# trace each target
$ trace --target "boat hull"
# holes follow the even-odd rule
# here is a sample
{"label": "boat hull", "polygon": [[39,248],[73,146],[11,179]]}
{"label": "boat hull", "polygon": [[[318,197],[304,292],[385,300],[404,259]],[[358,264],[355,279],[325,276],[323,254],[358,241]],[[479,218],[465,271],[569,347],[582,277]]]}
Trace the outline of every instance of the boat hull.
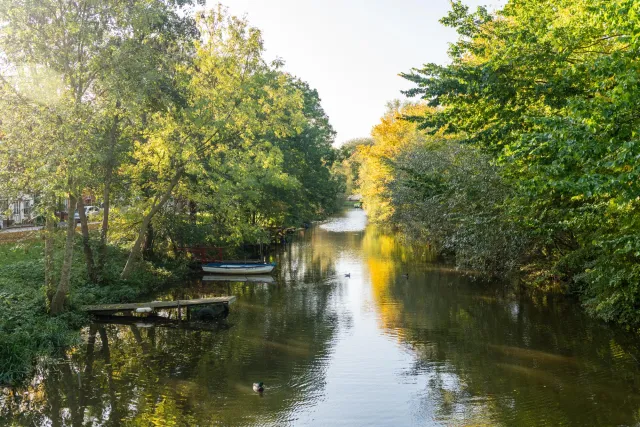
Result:
{"label": "boat hull", "polygon": [[275,269],[275,264],[237,264],[215,263],[203,264],[202,267],[203,271],[209,273],[232,275],[243,275],[266,274],[271,272]]}

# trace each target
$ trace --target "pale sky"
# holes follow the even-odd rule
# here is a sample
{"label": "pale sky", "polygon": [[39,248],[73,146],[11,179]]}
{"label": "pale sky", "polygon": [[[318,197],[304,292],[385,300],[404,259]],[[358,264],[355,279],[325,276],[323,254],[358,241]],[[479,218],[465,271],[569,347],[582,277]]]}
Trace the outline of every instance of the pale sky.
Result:
{"label": "pale sky", "polygon": [[[404,97],[399,92],[412,86],[397,74],[429,62],[446,64],[448,44],[457,38],[454,31],[441,25],[438,21],[449,9],[449,0],[221,0],[233,15],[245,15],[251,25],[262,30],[267,59],[282,58],[285,62],[285,70],[307,82],[320,93],[323,107],[337,133],[337,146],[351,138],[370,136],[371,127],[378,123],[388,101]],[[464,0],[473,9],[479,5],[503,5],[505,0]],[[218,2],[209,0],[210,6]]]}

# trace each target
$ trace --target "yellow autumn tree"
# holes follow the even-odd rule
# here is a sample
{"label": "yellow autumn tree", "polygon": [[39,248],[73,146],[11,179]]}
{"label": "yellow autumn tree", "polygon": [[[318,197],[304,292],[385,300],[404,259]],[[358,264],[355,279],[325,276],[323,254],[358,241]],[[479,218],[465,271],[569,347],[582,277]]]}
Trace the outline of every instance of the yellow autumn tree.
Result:
{"label": "yellow autumn tree", "polygon": [[390,202],[389,186],[393,179],[391,163],[408,145],[425,142],[426,136],[418,128],[416,123],[405,119],[409,116],[423,116],[434,109],[423,103],[406,103],[396,100],[387,105],[387,111],[379,123],[372,130],[373,145],[358,146],[357,155],[361,163],[359,178],[360,191],[364,200],[364,207],[367,211],[370,221],[378,223],[385,223],[389,221],[393,212],[393,207]]}

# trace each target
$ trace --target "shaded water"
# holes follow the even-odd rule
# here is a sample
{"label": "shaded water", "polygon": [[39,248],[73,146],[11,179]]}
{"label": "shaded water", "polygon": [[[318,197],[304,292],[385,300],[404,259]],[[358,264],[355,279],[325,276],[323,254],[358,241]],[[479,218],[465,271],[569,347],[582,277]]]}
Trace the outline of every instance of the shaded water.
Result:
{"label": "shaded water", "polygon": [[[170,297],[181,298],[232,294],[238,297],[228,318],[203,330],[139,325],[94,324],[84,332],[87,345],[69,350],[58,368],[40,373],[25,390],[4,390],[0,397],[0,424],[31,425],[390,425],[589,425],[637,425],[640,418],[640,352],[636,345],[636,338],[589,319],[573,303],[549,298],[534,299],[514,296],[501,287],[479,284],[444,266],[429,264],[425,254],[407,247],[367,226],[363,212],[354,210],[304,233],[278,257],[279,269],[274,284],[202,282],[170,290]],[[252,382],[263,381],[267,389],[262,397],[251,391]]]}

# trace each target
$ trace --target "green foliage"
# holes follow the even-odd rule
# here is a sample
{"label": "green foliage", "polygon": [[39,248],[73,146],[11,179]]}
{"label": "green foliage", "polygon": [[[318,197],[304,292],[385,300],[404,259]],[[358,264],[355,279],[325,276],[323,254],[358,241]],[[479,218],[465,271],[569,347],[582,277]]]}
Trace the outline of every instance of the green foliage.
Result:
{"label": "green foliage", "polygon": [[[117,247],[109,247],[108,285],[98,285],[87,282],[85,269],[82,259],[76,259],[72,268],[72,292],[69,299],[70,311],[55,317],[49,316],[44,286],[44,264],[42,258],[43,246],[40,241],[28,243],[0,245],[0,384],[15,383],[29,376],[37,360],[43,362],[56,356],[62,349],[80,343],[78,329],[86,324],[88,317],[77,310],[81,305],[105,303],[130,302],[149,294],[162,285],[181,276],[186,271],[177,262],[169,260],[164,265],[145,263],[128,282],[119,281],[119,272],[126,259],[127,252]],[[59,238],[55,245],[60,249],[65,243]],[[58,251],[58,258],[62,258],[62,252]],[[82,243],[77,239],[76,247]]]}
{"label": "green foliage", "polygon": [[511,0],[492,16],[483,8],[472,14],[460,1],[453,2],[453,11],[441,22],[458,30],[461,39],[450,50],[451,64],[446,66],[430,64],[403,75],[417,85],[406,94],[421,97],[439,109],[428,114],[408,117],[430,134],[454,134],[463,143],[477,148],[498,166],[501,179],[512,190],[504,201],[504,221],[527,234],[530,247],[526,254],[536,256],[523,260],[535,268],[545,268],[550,276],[568,283],[580,295],[591,312],[605,319],[635,325],[640,324],[640,278],[637,266],[640,254],[638,198],[640,191],[636,158],[640,153],[637,141],[640,70],[637,66],[639,4],[632,1]]}
{"label": "green foliage", "polygon": [[287,77],[284,82],[296,97],[301,96],[303,103],[300,131],[289,135],[276,133],[272,128],[255,129],[252,143],[239,150],[219,146],[215,155],[204,157],[189,170],[181,186],[177,189],[175,202],[167,205],[154,220],[153,227],[158,240],[181,246],[202,244],[233,247],[243,243],[268,243],[271,239],[268,228],[298,226],[302,223],[325,217],[336,210],[342,183],[330,172],[335,158],[335,151],[332,147],[334,133],[321,106],[318,94],[304,83]]}
{"label": "green foliage", "polygon": [[336,160],[333,170],[333,174],[340,177],[344,184],[344,193],[347,195],[355,194],[360,181],[360,170],[362,166],[361,160],[358,155],[358,151],[363,147],[373,146],[374,142],[372,138],[356,138],[347,141],[342,144],[337,151]]}
{"label": "green foliage", "polygon": [[[0,317],[0,383],[23,377],[36,356],[47,355],[78,338],[72,331],[86,320],[74,310],[83,304],[132,301],[185,272],[182,262],[169,258],[179,246],[205,244],[236,247],[270,241],[269,228],[297,226],[335,211],[343,183],[331,172],[337,154],[332,146],[335,134],[321,106],[318,92],[281,70],[282,61],[265,61],[262,34],[244,19],[229,15],[223,6],[195,12],[193,0],[90,1],[0,0],[0,154],[0,199],[30,193],[38,198],[37,213],[50,220],[63,199],[74,200],[90,194],[104,207],[99,241],[83,226],[81,242],[70,227],[66,242],[50,227],[45,234],[47,245],[0,246],[0,294],[4,305]],[[72,310],[53,319],[47,316],[65,308]],[[85,264],[76,254],[84,251]]]}
{"label": "green foliage", "polygon": [[[131,279],[143,254],[150,258],[156,248],[164,251],[188,244],[221,243],[237,245],[270,241],[269,228],[293,226],[324,217],[335,210],[343,184],[330,172],[336,156],[332,145],[334,132],[320,104],[320,96],[305,83],[281,71],[282,61],[266,62],[261,32],[242,18],[230,16],[223,6],[195,12],[193,1],[158,0],[122,2],[28,0],[16,2],[0,1],[0,109],[6,112],[0,123],[0,196],[13,198],[25,193],[39,196],[38,212],[49,219],[61,199],[75,200],[91,194],[104,206],[99,245],[92,244],[87,227],[82,228],[86,266],[92,280],[110,284],[116,278],[108,272],[108,241],[131,250],[120,277]],[[58,312],[70,288],[68,272],[74,263],[74,247],[70,228],[62,270],[50,311]],[[44,274],[50,288],[54,287],[50,274]]]}
{"label": "green foliage", "polygon": [[286,138],[276,140],[275,145],[283,152],[283,171],[296,180],[300,184],[294,190],[275,198],[284,201],[288,204],[287,217],[282,225],[298,225],[302,223],[324,218],[338,210],[338,196],[341,192],[341,182],[331,173],[331,169],[337,157],[336,152],[332,146],[335,136],[335,132],[330,124],[329,120],[320,103],[320,98],[316,90],[312,89],[305,83],[295,79],[294,84],[303,95],[305,123],[302,130],[299,134]]}
{"label": "green foliage", "polygon": [[395,209],[392,221],[411,239],[431,242],[441,252],[455,254],[456,263],[459,268],[476,270],[491,275],[505,275],[517,270],[527,247],[527,238],[505,218],[504,202],[511,192],[499,176],[497,168],[490,163],[490,158],[473,148],[448,140],[435,140],[423,145],[416,145],[409,147],[393,161],[394,179],[390,186],[390,199]]}
{"label": "green foliage", "polygon": [[35,357],[52,354],[57,344],[65,345],[74,343],[73,338],[64,327],[60,318],[50,319],[47,314],[44,290],[42,288],[44,270],[40,246],[25,247],[2,245],[0,249],[0,383],[8,383],[25,377],[30,373]]}

